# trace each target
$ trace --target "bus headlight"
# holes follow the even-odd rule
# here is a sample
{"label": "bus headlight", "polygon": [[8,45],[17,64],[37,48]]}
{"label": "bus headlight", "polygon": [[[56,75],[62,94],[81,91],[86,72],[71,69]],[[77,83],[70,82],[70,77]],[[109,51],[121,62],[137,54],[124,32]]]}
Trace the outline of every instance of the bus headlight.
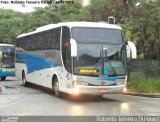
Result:
{"label": "bus headlight", "polygon": [[88,83],[86,82],[80,81],[76,83],[80,86],[88,86]]}
{"label": "bus headlight", "polygon": [[88,86],[88,83],[83,81],[73,81],[72,84],[72,86]]}
{"label": "bus headlight", "polygon": [[125,80],[119,80],[115,83],[118,85],[124,85],[125,84]]}
{"label": "bus headlight", "polygon": [[74,87],[77,85],[77,81],[73,81],[72,84],[73,88]]}

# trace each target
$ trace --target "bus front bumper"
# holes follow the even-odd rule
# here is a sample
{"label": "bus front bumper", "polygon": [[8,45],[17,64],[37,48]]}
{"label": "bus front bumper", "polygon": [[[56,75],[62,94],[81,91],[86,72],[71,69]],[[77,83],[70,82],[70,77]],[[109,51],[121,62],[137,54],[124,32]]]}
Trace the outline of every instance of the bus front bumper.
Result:
{"label": "bus front bumper", "polygon": [[111,94],[118,93],[122,93],[126,87],[126,85],[119,85],[115,86],[74,86],[72,89],[72,94],[74,95],[87,94],[96,95]]}

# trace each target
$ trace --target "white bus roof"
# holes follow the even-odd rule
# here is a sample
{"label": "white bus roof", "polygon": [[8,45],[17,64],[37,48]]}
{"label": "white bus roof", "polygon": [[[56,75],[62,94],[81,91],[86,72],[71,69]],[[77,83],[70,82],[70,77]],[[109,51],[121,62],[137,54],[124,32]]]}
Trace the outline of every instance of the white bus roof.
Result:
{"label": "white bus roof", "polygon": [[0,44],[0,46],[13,46],[15,45],[7,44]]}
{"label": "white bus roof", "polygon": [[101,28],[106,28],[113,29],[117,29],[121,30],[122,28],[120,26],[112,24],[108,24],[105,22],[61,22],[63,23],[52,24],[46,25],[38,28],[34,31],[28,33],[22,34],[17,37],[18,38],[33,34],[40,32],[41,32],[55,28],[63,26],[68,26],[69,28],[76,27],[86,27]]}

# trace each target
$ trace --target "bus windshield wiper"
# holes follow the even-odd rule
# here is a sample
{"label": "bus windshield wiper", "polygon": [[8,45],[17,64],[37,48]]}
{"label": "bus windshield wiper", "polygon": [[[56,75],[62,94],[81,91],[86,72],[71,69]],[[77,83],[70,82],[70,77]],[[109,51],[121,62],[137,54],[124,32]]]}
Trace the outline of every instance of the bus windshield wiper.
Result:
{"label": "bus windshield wiper", "polygon": [[113,75],[117,76],[116,70],[114,68],[111,63],[111,62],[108,57],[107,53],[107,49],[104,49],[104,53],[103,62],[103,72],[104,70],[104,65],[105,59],[106,57],[107,61],[109,64],[113,72]]}

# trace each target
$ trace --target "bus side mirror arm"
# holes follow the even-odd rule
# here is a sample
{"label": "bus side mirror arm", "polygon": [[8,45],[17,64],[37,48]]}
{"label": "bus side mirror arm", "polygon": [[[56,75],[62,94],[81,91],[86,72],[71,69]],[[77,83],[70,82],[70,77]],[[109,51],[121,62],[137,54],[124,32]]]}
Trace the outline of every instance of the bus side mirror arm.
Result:
{"label": "bus side mirror arm", "polygon": [[70,40],[71,48],[71,57],[77,57],[77,44],[75,40],[73,39]]}

